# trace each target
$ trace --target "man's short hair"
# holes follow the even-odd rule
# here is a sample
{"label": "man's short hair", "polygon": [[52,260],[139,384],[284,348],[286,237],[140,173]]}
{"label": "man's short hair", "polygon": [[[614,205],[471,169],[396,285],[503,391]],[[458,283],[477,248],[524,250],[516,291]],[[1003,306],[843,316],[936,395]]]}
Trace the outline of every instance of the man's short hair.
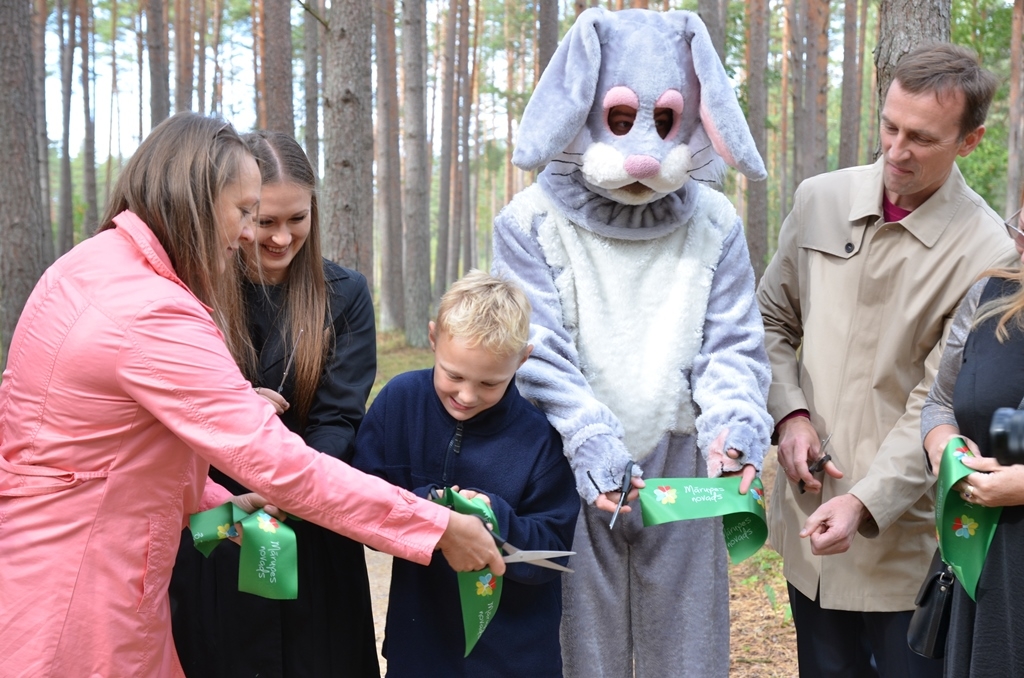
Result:
{"label": "man's short hair", "polygon": [[451,286],[441,299],[437,313],[436,332],[447,332],[450,337],[461,339],[471,346],[480,346],[502,358],[521,353],[528,344],[531,307],[529,300],[521,288],[513,282],[476,270],[472,270]]}
{"label": "man's short hair", "polygon": [[911,94],[918,94],[933,92],[938,96],[960,92],[964,95],[964,107],[960,122],[960,139],[984,124],[990,104],[998,86],[998,80],[993,74],[981,66],[977,55],[973,50],[948,43],[933,43],[916,48],[900,59],[893,74],[893,82],[898,81],[902,89]]}

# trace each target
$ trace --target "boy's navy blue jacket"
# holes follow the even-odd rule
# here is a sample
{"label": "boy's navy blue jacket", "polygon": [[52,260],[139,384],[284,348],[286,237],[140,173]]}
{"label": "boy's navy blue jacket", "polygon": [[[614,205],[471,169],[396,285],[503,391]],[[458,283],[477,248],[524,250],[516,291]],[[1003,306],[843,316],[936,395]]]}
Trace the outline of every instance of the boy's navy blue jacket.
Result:
{"label": "boy's navy blue jacket", "polygon": [[[538,409],[520,395],[513,380],[499,403],[462,423],[449,416],[433,387],[433,369],[405,373],[391,380],[373,402],[357,434],[352,465],[425,497],[430,489],[455,485],[487,493],[498,522],[497,531],[511,544],[525,550],[569,550],[580,505],[573,474],[562,452],[561,438]],[[396,558],[393,565],[384,650],[390,676],[473,676],[504,676],[561,677],[560,635],[561,593],[560,572],[524,563],[508,566],[498,611],[468,657],[464,659],[465,641],[456,575],[439,551],[427,567]]]}

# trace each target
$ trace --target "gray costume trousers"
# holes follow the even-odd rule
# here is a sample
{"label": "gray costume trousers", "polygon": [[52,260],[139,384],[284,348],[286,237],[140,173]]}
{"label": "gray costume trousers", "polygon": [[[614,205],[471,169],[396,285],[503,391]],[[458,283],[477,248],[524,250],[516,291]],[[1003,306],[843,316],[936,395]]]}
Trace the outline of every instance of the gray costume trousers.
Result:
{"label": "gray costume trousers", "polygon": [[[563,576],[563,610],[561,638],[565,678],[714,678],[729,675],[729,625],[727,557],[720,518],[691,520],[643,528],[638,500],[629,514],[620,514],[613,531],[608,529],[611,514],[585,505],[576,528],[574,548],[578,553],[568,561],[576,573]],[[643,461],[644,477],[707,477],[705,461],[696,451],[694,436],[664,438],[653,454]]]}

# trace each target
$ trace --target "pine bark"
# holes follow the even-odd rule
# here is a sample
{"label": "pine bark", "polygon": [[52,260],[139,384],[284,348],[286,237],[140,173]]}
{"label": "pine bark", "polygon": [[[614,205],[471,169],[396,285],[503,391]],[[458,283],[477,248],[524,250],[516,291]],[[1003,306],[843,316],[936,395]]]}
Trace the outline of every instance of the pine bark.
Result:
{"label": "pine bark", "polygon": [[[314,170],[319,171],[319,97],[320,93],[319,76],[319,52],[321,25],[317,17],[307,10],[303,15],[304,60],[304,101],[305,113],[304,136],[306,153]],[[316,9],[322,17],[323,10],[317,2]]]}
{"label": "pine bark", "polygon": [[92,0],[80,0],[79,6],[81,13],[79,21],[81,60],[81,77],[84,131],[83,150],[83,187],[85,210],[81,234],[86,237],[94,232],[98,224],[97,188],[95,148],[95,116],[92,104],[93,59],[91,46],[93,34],[92,25]]}
{"label": "pine bark", "polygon": [[558,0],[539,0],[538,19],[538,51],[537,80],[543,71],[557,48],[559,28],[558,13]]}
{"label": "pine bark", "polygon": [[10,342],[20,314],[29,295],[48,264],[46,241],[51,238],[49,227],[43,215],[42,198],[39,180],[34,63],[32,47],[32,5],[28,2],[1,2],[0,8],[0,64],[0,108],[0,145],[3,149],[8,168],[18,170],[0,172],[0,193],[3,197],[4,207],[0,212],[0,339],[0,368],[5,367]]}
{"label": "pine bark", "polygon": [[[829,30],[829,0],[810,0],[808,7],[806,36],[808,47],[804,102],[807,113],[805,120],[810,124],[806,137],[812,142],[806,145],[805,168],[806,174],[804,178],[826,172],[828,147],[827,136]],[[800,138],[804,138],[803,130]]]}
{"label": "pine bark", "polygon": [[438,300],[451,282],[448,260],[451,223],[451,180],[453,159],[454,119],[454,101],[458,15],[458,0],[450,0],[445,25],[445,35],[444,50],[442,54],[443,66],[441,93],[441,126],[439,132],[441,138],[439,164],[439,182],[436,251],[435,256],[434,290],[433,297]]}
{"label": "pine bark", "polygon": [[404,89],[404,129],[405,173],[404,215],[405,233],[404,251],[405,317],[405,334],[407,343],[413,347],[425,348],[429,345],[427,333],[431,294],[430,283],[430,256],[429,199],[426,112],[426,65],[424,61],[426,50],[426,0],[402,0],[402,50]]}
{"label": "pine bark", "polygon": [[[49,141],[46,120],[46,108],[45,85],[46,73],[45,48],[46,26],[49,12],[46,0],[36,0],[33,4],[32,25],[32,44],[35,108],[37,124],[37,147],[39,178],[44,220],[49,232],[51,225],[51,203],[49,169]],[[45,253],[47,260],[52,260],[54,252],[52,235],[45,241],[49,248]]]}
{"label": "pine bark", "polygon": [[373,178],[372,174],[373,140],[371,68],[372,40],[372,5],[361,0],[336,0],[329,11],[324,44],[324,92],[325,166],[321,202],[325,256],[364,274],[373,290],[372,224],[373,220]]}
{"label": "pine bark", "polygon": [[402,203],[401,170],[399,152],[399,127],[394,0],[374,0],[377,67],[377,118],[378,124],[377,145],[377,193],[380,198],[380,208],[378,216],[381,270],[379,309],[381,331],[390,331],[404,328],[404,294],[402,248]]}
{"label": "pine bark", "polygon": [[175,0],[174,32],[175,50],[175,112],[192,110],[193,97],[194,53],[194,35],[192,17],[192,0]]}
{"label": "pine bark", "polygon": [[263,67],[267,117],[266,128],[294,136],[294,126],[292,62],[292,34],[290,20],[290,0],[264,0],[264,20],[265,47]]}
{"label": "pine bark", "polygon": [[223,69],[220,57],[220,49],[222,26],[224,9],[223,0],[213,0],[213,20],[212,37],[213,79],[211,89],[210,115],[222,115],[223,104]]}
{"label": "pine bark", "polygon": [[167,29],[164,19],[164,0],[146,0],[146,15],[147,29],[146,33],[147,51],[149,62],[151,95],[150,100],[151,128],[155,127],[170,115],[169,57],[168,52]]}
{"label": "pine bark", "polygon": [[896,65],[901,57],[920,45],[931,42],[949,42],[951,28],[951,0],[883,0],[879,6],[879,38],[875,53],[875,65],[878,80],[877,84],[878,120],[884,105],[885,94],[888,90]]}
{"label": "pine bark", "polygon": [[1024,44],[1024,0],[1014,0],[1010,58],[1011,63],[1010,74],[1008,130],[1008,156],[1007,189],[1005,208],[1005,214],[1012,214],[1022,204],[1021,195],[1024,179],[1021,168],[1024,143]]}
{"label": "pine bark", "polygon": [[70,123],[74,57],[77,40],[77,0],[70,0],[70,5],[65,6],[62,0],[58,0],[57,13],[61,47],[61,55],[60,66],[62,86],[62,136],[60,166],[60,185],[58,201],[58,235],[56,251],[58,256],[70,250],[74,243],[73,194],[70,152]]}
{"label": "pine bark", "polygon": [[[747,49],[747,78],[748,122],[755,145],[761,157],[767,161],[767,93],[765,83],[768,52],[768,0],[749,0],[746,4],[748,32]],[[767,181],[747,181],[746,235],[752,264],[755,272],[755,279],[759,279],[764,271],[768,257],[767,218],[768,210]]]}
{"label": "pine bark", "polygon": [[858,43],[859,34],[857,22],[858,0],[845,0],[844,11],[844,44],[843,75],[841,99],[840,141],[838,159],[838,168],[850,167],[858,164],[860,132],[861,94],[860,86],[861,80],[859,73],[861,64],[859,60]]}
{"label": "pine bark", "polygon": [[697,12],[707,28],[712,42],[721,61],[725,63],[725,46],[727,11],[727,0],[698,0],[697,7]]}
{"label": "pine bark", "polygon": [[260,129],[265,128],[267,119],[265,78],[263,69],[265,49],[264,14],[264,6],[265,0],[253,0],[250,13],[252,25],[254,90],[256,114],[256,127]]}
{"label": "pine bark", "polygon": [[206,112],[206,91],[207,87],[206,54],[206,42],[209,28],[208,5],[208,0],[198,0],[198,5],[196,22],[197,44],[196,42],[197,59],[196,84],[195,88],[197,99],[197,105],[196,110],[201,113]]}

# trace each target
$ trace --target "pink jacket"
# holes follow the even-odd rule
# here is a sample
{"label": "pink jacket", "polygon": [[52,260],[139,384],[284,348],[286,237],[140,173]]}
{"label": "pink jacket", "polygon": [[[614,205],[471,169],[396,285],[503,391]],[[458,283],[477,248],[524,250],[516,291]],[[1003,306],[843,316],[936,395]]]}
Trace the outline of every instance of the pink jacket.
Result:
{"label": "pink jacket", "polygon": [[426,564],[447,524],[447,510],[312,450],[280,423],[271,405],[255,393],[235,365],[207,308],[176,277],[168,256],[148,227],[129,211],[115,218],[117,226],[82,243],[48,269],[31,295],[15,331],[0,391],[0,671],[5,676],[182,676],[172,642],[167,586],[187,515],[220,504],[228,498],[226,490],[205,480],[210,462],[288,511],[399,557]]}

